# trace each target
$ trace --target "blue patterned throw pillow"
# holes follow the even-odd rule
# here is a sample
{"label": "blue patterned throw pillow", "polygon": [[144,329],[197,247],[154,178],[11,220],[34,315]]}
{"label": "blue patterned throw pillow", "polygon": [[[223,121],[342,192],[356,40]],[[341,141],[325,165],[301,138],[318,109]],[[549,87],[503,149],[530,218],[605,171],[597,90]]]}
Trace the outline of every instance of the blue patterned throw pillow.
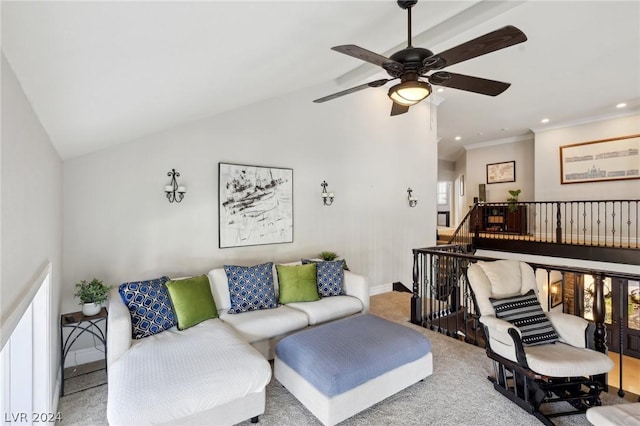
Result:
{"label": "blue patterned throw pillow", "polygon": [[269,262],[264,264],[248,267],[224,265],[224,269],[227,276],[230,295],[231,308],[228,312],[233,314],[256,310],[276,308],[277,304],[273,279],[273,263]]}
{"label": "blue patterned throw pillow", "polygon": [[128,308],[131,316],[132,328],[132,335],[134,339],[139,339],[156,334],[177,325],[176,319],[167,291],[165,283],[169,280],[168,276],[151,280],[124,283],[119,286],[119,293],[124,303]]}
{"label": "blue patterned throw pillow", "polygon": [[302,264],[313,263],[317,263],[317,279],[318,291],[321,297],[325,297],[336,296],[345,294],[343,287],[344,283],[344,270],[345,264],[344,260],[334,261],[315,261],[306,259],[302,259]]}

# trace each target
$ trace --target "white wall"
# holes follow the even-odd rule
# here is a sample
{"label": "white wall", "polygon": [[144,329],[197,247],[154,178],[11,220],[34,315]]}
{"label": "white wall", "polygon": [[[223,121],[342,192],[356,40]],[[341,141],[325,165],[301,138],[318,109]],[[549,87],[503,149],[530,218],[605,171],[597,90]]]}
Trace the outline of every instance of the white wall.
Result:
{"label": "white wall", "polygon": [[[511,141],[498,141],[466,147],[466,188],[464,197],[466,205],[473,206],[473,198],[479,195],[478,184],[486,184],[486,198],[485,202],[505,202],[509,195],[508,191],[518,189],[522,190],[519,196],[519,201],[534,201],[534,142],[531,137],[519,140]],[[516,182],[488,184],[486,182],[486,165],[492,163],[508,162],[515,161],[516,173]]]}
{"label": "white wall", "polygon": [[[291,94],[225,114],[203,120],[64,163],[64,275],[63,306],[74,307],[73,282],[97,277],[111,284],[165,275],[176,276],[199,274],[228,263],[247,265],[265,261],[289,261],[316,255],[323,250],[332,250],[345,257],[351,269],[369,276],[371,287],[399,281],[411,286],[412,249],[435,244],[435,198],[437,161],[435,124],[430,124],[428,103],[419,104],[402,116],[389,117],[390,103],[381,90],[368,90],[324,104],[313,104],[311,100],[333,89],[325,87]],[[218,249],[218,164],[222,162],[294,168],[294,243],[227,249]],[[168,182],[167,174],[173,167],[182,174],[179,181],[189,190],[181,204],[169,204],[162,190]],[[322,180],[327,181],[336,198],[332,207],[323,206],[320,196]],[[416,208],[408,208],[406,190],[409,185],[420,200]]]}
{"label": "white wall", "polygon": [[640,114],[628,116],[546,131],[537,131],[535,137],[535,162],[536,166],[535,181],[535,201],[578,200],[599,200],[640,199],[640,180],[625,180],[561,185],[559,146],[605,139],[621,136],[640,134]]}
{"label": "white wall", "polygon": [[[467,194],[471,189],[468,182],[466,169],[468,164],[466,162],[467,154],[465,150],[456,160],[454,164],[454,171],[455,179],[454,183],[456,190],[454,189],[455,194],[454,198],[453,209],[455,213],[451,218],[451,227],[457,227],[467,213],[470,205],[467,201]],[[460,189],[462,180],[464,180],[464,194]]]}
{"label": "white wall", "polygon": [[[55,354],[51,360],[51,385],[55,385],[59,354],[59,335],[57,327],[60,310],[60,299],[62,255],[62,162],[52,145],[48,135],[36,116],[4,54],[2,54],[2,72],[1,193],[2,200],[1,223],[2,232],[1,239],[1,286],[2,338],[4,343],[14,318],[21,318],[28,294],[33,294],[41,273],[51,264],[51,301],[50,317],[51,353]],[[54,388],[49,394],[54,395]]]}
{"label": "white wall", "polygon": [[455,180],[455,163],[451,161],[443,160],[438,160],[438,178],[437,176],[438,181],[451,181]]}

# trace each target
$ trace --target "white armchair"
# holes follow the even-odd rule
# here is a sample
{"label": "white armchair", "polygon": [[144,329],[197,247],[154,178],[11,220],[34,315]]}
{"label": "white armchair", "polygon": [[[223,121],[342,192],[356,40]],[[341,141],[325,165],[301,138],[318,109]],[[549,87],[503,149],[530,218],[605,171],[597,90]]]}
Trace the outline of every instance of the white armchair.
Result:
{"label": "white armchair", "polygon": [[510,260],[501,260],[492,262],[478,262],[469,266],[467,273],[467,279],[473,291],[476,304],[485,333],[487,354],[494,362],[495,377],[490,377],[496,389],[547,425],[554,425],[550,418],[539,410],[542,404],[567,401],[577,410],[555,414],[564,415],[583,412],[589,407],[600,405],[599,395],[602,387],[591,377],[606,373],[613,368],[613,363],[607,355],[587,347],[587,333],[594,333],[589,322],[579,317],[558,312],[544,313],[538,301],[538,290],[534,271],[527,263]]}

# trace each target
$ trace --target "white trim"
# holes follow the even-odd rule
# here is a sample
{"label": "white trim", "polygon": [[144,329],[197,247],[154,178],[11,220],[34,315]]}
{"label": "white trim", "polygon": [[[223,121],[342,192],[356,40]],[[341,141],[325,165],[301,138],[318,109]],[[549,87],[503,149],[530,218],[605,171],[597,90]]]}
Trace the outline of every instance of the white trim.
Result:
{"label": "white trim", "polygon": [[548,131],[561,129],[571,127],[575,127],[583,125],[591,124],[603,121],[626,117],[627,116],[636,115],[640,113],[636,107],[636,109],[623,112],[611,112],[595,116],[587,117],[556,123],[553,125],[543,125],[529,128],[536,134]]}
{"label": "white trim", "polygon": [[463,146],[466,151],[484,148],[499,145],[513,143],[529,141],[533,141],[535,137],[534,133],[530,135],[519,136],[500,139]]}
{"label": "white trim", "polygon": [[14,305],[13,311],[12,310],[1,317],[0,336],[0,348],[4,347],[7,341],[12,334],[21,318],[31,304],[35,295],[39,291],[40,286],[47,276],[51,272],[52,264],[48,259],[44,265],[44,267],[40,269],[41,272],[31,281],[23,295]]}
{"label": "white trim", "polygon": [[11,350],[11,341],[7,342],[0,352],[0,389],[4,390],[0,393],[0,412],[6,413],[11,411],[11,392],[7,391],[4,391],[10,389],[11,381],[11,366],[9,354]]}
{"label": "white trim", "polygon": [[369,291],[370,296],[371,296],[384,293],[393,291],[393,286],[392,282],[387,284],[383,284],[371,287],[370,288],[370,293]]}
{"label": "white trim", "polygon": [[58,372],[56,378],[56,383],[54,391],[54,393],[52,396],[51,408],[51,412],[56,413],[58,412],[59,401],[60,397],[61,385],[61,370],[62,369],[58,368]]}
{"label": "white trim", "polygon": [[33,408],[35,412],[51,412],[51,396],[52,355],[51,353],[52,345],[51,296],[51,285],[52,265],[49,263],[47,274],[42,281],[39,289],[32,302],[33,309],[32,316],[33,341],[32,345],[34,353],[32,366],[33,374]]}

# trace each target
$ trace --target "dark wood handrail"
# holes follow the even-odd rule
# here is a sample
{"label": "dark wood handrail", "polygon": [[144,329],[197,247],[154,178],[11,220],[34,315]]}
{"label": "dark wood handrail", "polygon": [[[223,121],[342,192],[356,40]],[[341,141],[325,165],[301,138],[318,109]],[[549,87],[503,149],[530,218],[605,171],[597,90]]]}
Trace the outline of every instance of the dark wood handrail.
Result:
{"label": "dark wood handrail", "polygon": [[640,249],[640,200],[576,200],[572,201],[532,201],[485,203],[477,203],[471,207],[448,242],[454,244],[467,245],[467,251],[473,251],[473,238],[486,238],[575,245],[580,246],[631,249],[635,250]]}

